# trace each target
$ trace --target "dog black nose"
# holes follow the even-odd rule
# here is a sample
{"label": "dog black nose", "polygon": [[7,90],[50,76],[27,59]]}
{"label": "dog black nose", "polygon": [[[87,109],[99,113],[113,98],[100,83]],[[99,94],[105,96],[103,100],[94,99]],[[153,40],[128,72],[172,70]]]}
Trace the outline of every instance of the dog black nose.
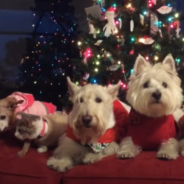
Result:
{"label": "dog black nose", "polygon": [[153,96],[155,100],[160,100],[161,96],[161,93],[158,91],[155,92],[151,95]]}
{"label": "dog black nose", "polygon": [[5,120],[6,118],[6,116],[5,115],[1,115],[0,118],[0,120]]}
{"label": "dog black nose", "polygon": [[84,125],[89,126],[92,120],[92,116],[88,115],[84,115],[83,117],[82,115],[82,121]]}

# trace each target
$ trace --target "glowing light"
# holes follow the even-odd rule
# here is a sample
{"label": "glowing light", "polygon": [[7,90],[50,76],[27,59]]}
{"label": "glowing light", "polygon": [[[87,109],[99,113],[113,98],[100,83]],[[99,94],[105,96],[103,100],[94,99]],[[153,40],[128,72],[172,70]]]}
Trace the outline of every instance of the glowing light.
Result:
{"label": "glowing light", "polygon": [[149,57],[147,56],[144,58],[147,60],[149,60]]}
{"label": "glowing light", "polygon": [[97,55],[97,58],[100,58],[100,55]]}
{"label": "glowing light", "polygon": [[118,61],[119,66],[121,63],[121,61]]}
{"label": "glowing light", "polygon": [[144,11],[143,14],[146,15],[147,15],[147,11]]}
{"label": "glowing light", "polygon": [[129,2],[126,7],[129,8],[133,7],[132,6],[131,2],[130,4]]}
{"label": "glowing light", "polygon": [[133,71],[135,70],[131,69],[130,73],[133,74]]}
{"label": "glowing light", "polygon": [[133,55],[134,54],[134,50],[131,50],[130,53],[130,55]]}
{"label": "glowing light", "polygon": [[145,41],[145,39],[143,38],[141,38],[140,37],[139,42],[144,43]]}
{"label": "glowing light", "polygon": [[154,59],[156,61],[158,61],[159,57],[157,56],[155,56]]}
{"label": "glowing light", "polygon": [[173,18],[174,17],[169,17],[168,20],[169,21],[171,22]]}
{"label": "glowing light", "polygon": [[99,65],[101,63],[98,61],[97,60],[96,65]]}
{"label": "glowing light", "polygon": [[173,28],[175,26],[172,24],[171,23],[170,28]]}
{"label": "glowing light", "polygon": [[95,68],[95,72],[98,72],[98,70],[99,69]]}
{"label": "glowing light", "polygon": [[110,54],[108,52],[106,56],[109,57],[110,57]]}
{"label": "glowing light", "polygon": [[175,13],[174,17],[175,15],[175,18],[177,18],[179,17],[179,13]]}
{"label": "glowing light", "polygon": [[134,42],[135,40],[134,36],[133,38],[132,36],[131,41]]}
{"label": "glowing light", "polygon": [[79,41],[77,44],[79,45],[77,46],[81,46],[82,44],[83,43]]}
{"label": "glowing light", "polygon": [[34,81],[34,84],[37,84],[37,81]]}
{"label": "glowing light", "polygon": [[80,82],[76,81],[76,85],[79,85],[79,83]]}

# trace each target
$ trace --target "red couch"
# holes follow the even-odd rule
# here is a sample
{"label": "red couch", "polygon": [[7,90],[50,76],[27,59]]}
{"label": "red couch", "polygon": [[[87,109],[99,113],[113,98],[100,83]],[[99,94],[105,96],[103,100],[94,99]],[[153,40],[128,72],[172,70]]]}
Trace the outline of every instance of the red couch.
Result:
{"label": "red couch", "polygon": [[99,162],[91,165],[83,165],[77,166],[66,173],[59,173],[49,169],[46,165],[46,162],[51,153],[41,154],[37,153],[35,149],[31,149],[26,156],[22,158],[18,158],[16,154],[21,148],[22,144],[12,136],[6,135],[0,135],[0,184],[72,184],[76,183],[81,184],[124,184],[132,184],[136,183],[145,184],[179,184],[184,182],[184,158],[181,157],[174,161],[162,161],[155,158],[155,152],[143,152],[134,159],[126,160],[118,160],[113,156],[106,158]]}

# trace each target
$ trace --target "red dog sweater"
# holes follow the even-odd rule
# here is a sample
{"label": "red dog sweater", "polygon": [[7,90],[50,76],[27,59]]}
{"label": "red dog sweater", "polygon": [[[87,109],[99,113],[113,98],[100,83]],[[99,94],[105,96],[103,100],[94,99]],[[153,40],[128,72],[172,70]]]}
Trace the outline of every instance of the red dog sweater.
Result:
{"label": "red dog sweater", "polygon": [[147,150],[153,150],[158,149],[162,142],[167,141],[171,138],[175,138],[176,136],[176,125],[174,119],[175,118],[171,115],[160,117],[158,118],[148,117],[137,112],[133,109],[131,109],[131,110],[128,117],[125,128],[125,137],[129,136],[133,139],[134,144],[140,146],[142,149]]}

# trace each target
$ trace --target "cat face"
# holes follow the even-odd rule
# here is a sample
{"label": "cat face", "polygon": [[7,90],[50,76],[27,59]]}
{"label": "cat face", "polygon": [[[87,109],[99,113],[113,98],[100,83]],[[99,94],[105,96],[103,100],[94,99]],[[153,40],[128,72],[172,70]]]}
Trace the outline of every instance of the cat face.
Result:
{"label": "cat face", "polygon": [[22,113],[20,113],[16,116],[17,120],[17,123],[15,135],[18,139],[23,140],[27,139],[30,140],[36,139],[39,135],[41,131],[42,127],[42,118],[39,116]]}

